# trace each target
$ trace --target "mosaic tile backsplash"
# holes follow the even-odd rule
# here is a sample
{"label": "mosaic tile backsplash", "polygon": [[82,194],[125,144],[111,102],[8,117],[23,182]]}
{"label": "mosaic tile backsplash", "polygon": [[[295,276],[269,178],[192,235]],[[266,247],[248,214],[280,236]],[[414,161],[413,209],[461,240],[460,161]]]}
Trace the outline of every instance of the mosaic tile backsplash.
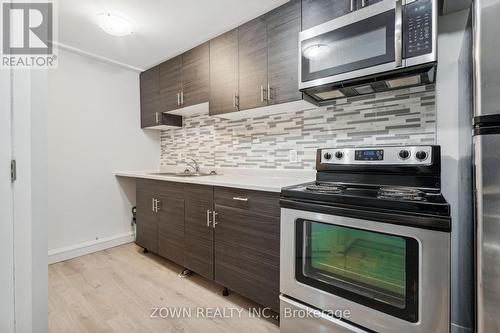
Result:
{"label": "mosaic tile backsplash", "polygon": [[[165,167],[176,165],[184,158],[195,158],[203,168],[229,167],[279,169],[314,169],[316,148],[401,144],[434,144],[436,139],[435,89],[434,85],[423,86],[351,98],[340,99],[327,107],[313,107],[309,110],[285,113],[238,120],[229,120],[203,115],[199,115],[185,118],[183,128],[163,131],[161,135],[161,165]],[[297,162],[290,162],[291,149],[297,152]]]}

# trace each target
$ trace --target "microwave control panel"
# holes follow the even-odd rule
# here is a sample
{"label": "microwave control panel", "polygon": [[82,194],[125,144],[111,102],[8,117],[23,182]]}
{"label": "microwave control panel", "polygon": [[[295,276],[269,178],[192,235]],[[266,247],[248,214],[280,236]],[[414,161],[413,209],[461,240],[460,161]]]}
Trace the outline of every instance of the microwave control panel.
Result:
{"label": "microwave control panel", "polygon": [[433,12],[432,14],[433,7],[432,0],[417,0],[405,6],[404,14],[405,58],[409,58],[424,55],[432,52],[433,29],[432,26]]}

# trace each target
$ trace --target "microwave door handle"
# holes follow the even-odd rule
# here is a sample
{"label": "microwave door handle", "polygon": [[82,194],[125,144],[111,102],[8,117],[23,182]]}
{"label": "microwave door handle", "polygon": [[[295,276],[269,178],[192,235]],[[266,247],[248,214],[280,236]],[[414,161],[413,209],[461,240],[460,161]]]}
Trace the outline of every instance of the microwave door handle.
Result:
{"label": "microwave door handle", "polygon": [[395,31],[394,40],[395,46],[394,44],[395,50],[395,61],[396,67],[402,67],[402,54],[403,50],[402,45],[402,21],[403,11],[402,0],[396,0],[395,7]]}

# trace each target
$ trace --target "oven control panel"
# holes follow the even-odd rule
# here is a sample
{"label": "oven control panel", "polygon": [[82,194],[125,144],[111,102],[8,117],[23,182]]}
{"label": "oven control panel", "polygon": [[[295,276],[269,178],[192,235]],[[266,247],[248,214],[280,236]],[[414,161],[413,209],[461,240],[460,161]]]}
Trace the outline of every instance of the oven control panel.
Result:
{"label": "oven control panel", "polygon": [[432,146],[400,146],[396,147],[380,147],[340,148],[320,149],[321,164],[336,164],[359,165],[365,164],[368,165],[428,165],[432,164]]}
{"label": "oven control panel", "polygon": [[424,55],[432,52],[432,46],[433,34],[432,27],[433,9],[432,0],[417,0],[405,6],[404,16],[405,52],[405,58],[409,58]]}

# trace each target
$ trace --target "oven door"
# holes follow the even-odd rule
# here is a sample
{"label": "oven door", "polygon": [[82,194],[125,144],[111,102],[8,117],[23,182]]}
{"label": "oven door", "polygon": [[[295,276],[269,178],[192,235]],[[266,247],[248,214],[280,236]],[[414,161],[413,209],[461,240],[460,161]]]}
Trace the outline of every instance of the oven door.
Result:
{"label": "oven door", "polygon": [[300,74],[299,85],[300,89],[318,86],[329,83],[343,81],[396,69],[404,65],[403,55],[402,32],[402,1],[386,0],[304,31],[300,33],[299,43],[300,55]]}
{"label": "oven door", "polygon": [[347,217],[282,208],[281,221],[281,272],[280,289],[283,294],[325,311],[334,312],[341,310],[348,310],[350,314],[346,320],[374,331],[383,332],[448,332],[449,320],[449,233]]}

